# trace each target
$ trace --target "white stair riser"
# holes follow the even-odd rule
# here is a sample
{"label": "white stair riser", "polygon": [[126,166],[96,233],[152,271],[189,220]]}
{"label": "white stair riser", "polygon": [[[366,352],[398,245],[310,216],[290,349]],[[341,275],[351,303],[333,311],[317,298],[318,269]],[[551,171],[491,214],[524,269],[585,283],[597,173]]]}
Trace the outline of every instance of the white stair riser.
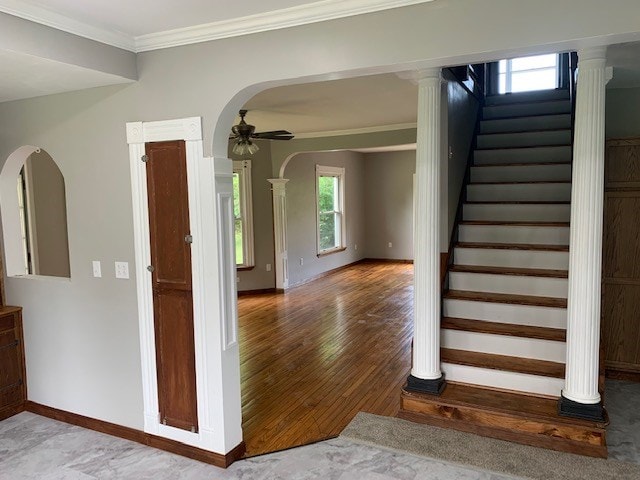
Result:
{"label": "white stair riser", "polygon": [[510,372],[446,363],[442,363],[442,370],[448,381],[470,384],[482,385],[495,388],[528,392],[533,394],[554,396],[559,397],[564,386],[564,379],[554,378],[532,375]]}
{"label": "white stair riser", "polygon": [[550,147],[542,147],[488,150],[474,150],[474,161],[475,165],[509,163],[535,163],[558,162],[571,162],[571,146],[552,146]]}
{"label": "white stair riser", "polygon": [[485,105],[498,105],[518,103],[550,101],[557,100],[568,99],[570,98],[568,90],[560,89],[555,89],[551,90],[542,90],[526,92],[519,92],[486,96]]}
{"label": "white stair riser", "polygon": [[571,195],[571,183],[534,183],[532,184],[476,184],[468,185],[467,190],[467,200],[473,202],[516,201],[570,201]]}
{"label": "white stair riser", "polygon": [[556,278],[510,275],[491,274],[462,272],[449,272],[449,285],[451,290],[458,290],[493,293],[526,295],[546,297],[567,298],[568,288],[568,280],[565,278]]}
{"label": "white stair riser", "polygon": [[480,133],[491,133],[508,132],[532,130],[571,128],[571,114],[560,114],[557,115],[525,117],[499,120],[483,120],[480,124]]}
{"label": "white stair riser", "polygon": [[552,130],[550,131],[529,132],[509,133],[485,134],[478,135],[477,140],[477,148],[481,149],[492,148],[505,148],[548,145],[566,145],[571,143],[571,134],[570,130]]}
{"label": "white stair riser", "polygon": [[473,319],[513,324],[566,329],[567,315],[567,308],[559,308],[525,305],[521,305],[449,299],[444,299],[443,310],[444,316],[455,318]]}
{"label": "white stair riser", "polygon": [[454,263],[460,265],[493,266],[497,267],[530,268],[549,269],[568,270],[569,260],[569,252],[531,250],[499,249],[471,248],[460,248],[458,247],[454,249]]}
{"label": "white stair riser", "polygon": [[501,243],[534,244],[569,245],[569,227],[527,226],[489,225],[460,225],[459,230],[459,241],[464,242],[483,243]]}
{"label": "white stair riser", "polygon": [[571,164],[532,165],[510,166],[498,166],[472,167],[470,176],[471,182],[515,182],[538,181],[571,181]]}
{"label": "white stair riser", "polygon": [[443,329],[441,333],[441,346],[445,348],[493,354],[519,357],[563,363],[566,361],[566,344],[563,342],[511,336]]}
{"label": "white stair riser", "polygon": [[517,221],[540,222],[570,222],[570,204],[515,204],[511,205],[499,204],[466,204],[463,208],[463,219],[466,221]]}
{"label": "white stair riser", "polygon": [[532,103],[510,104],[484,107],[483,112],[483,119],[499,118],[506,117],[518,117],[536,115],[543,115],[565,113],[570,113],[571,103],[567,100],[562,101],[540,102]]}

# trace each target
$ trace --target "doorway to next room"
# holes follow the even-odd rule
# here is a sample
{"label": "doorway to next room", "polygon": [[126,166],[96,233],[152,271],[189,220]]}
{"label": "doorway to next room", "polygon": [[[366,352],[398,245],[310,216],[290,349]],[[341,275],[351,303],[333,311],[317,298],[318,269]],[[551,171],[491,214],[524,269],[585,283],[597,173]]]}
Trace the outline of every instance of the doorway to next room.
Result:
{"label": "doorway to next room", "polygon": [[410,348],[412,335],[413,289],[413,265],[406,263],[365,261],[289,290],[284,294],[269,293],[240,296],[238,300],[243,427],[248,457],[336,437],[359,411],[394,417],[400,406],[399,393],[410,369]]}

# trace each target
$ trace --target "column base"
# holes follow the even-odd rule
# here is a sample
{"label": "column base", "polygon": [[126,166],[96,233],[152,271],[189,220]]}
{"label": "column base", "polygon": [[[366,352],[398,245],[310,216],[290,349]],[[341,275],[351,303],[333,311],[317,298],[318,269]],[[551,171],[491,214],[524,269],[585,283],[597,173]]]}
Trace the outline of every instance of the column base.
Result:
{"label": "column base", "polygon": [[409,375],[407,382],[406,390],[411,392],[431,394],[432,395],[440,395],[446,386],[445,376],[444,373],[438,379],[422,379]]}
{"label": "column base", "polygon": [[601,402],[594,404],[584,404],[570,400],[562,396],[561,396],[558,402],[558,414],[562,416],[594,421],[599,422],[605,422],[605,413]]}

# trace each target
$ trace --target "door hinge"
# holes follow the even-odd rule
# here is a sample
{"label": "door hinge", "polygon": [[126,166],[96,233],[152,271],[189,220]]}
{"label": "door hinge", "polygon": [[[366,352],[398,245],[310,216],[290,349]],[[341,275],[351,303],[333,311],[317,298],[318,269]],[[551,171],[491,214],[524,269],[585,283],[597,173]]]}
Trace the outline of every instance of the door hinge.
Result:
{"label": "door hinge", "polygon": [[149,272],[154,272],[155,268],[151,265],[150,265],[146,267]]}
{"label": "door hinge", "polygon": [[193,242],[193,239],[192,235],[185,235],[184,239],[185,243],[190,244],[194,243]]}
{"label": "door hinge", "polygon": [[148,162],[149,160],[149,156],[145,154],[145,155],[142,156],[141,159],[142,162]]}

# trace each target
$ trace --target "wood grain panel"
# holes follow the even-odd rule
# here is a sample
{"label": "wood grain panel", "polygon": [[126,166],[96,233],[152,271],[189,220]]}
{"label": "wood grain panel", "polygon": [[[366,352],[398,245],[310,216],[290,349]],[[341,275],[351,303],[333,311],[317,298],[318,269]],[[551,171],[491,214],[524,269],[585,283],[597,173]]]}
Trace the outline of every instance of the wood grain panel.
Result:
{"label": "wood grain panel", "polygon": [[624,285],[606,284],[604,288],[603,316],[606,320],[606,326],[603,330],[603,338],[605,346],[607,367],[614,362],[619,366],[626,365],[633,369],[636,365],[640,367],[640,337],[638,333],[640,314],[640,286],[632,285]]}
{"label": "wood grain panel", "polygon": [[413,421],[460,430],[520,443],[558,450],[601,457],[606,457],[606,424],[559,416],[557,410],[557,400],[537,396],[453,383],[448,383],[443,393],[439,396],[415,393],[403,390],[401,410],[399,416]]}
{"label": "wood grain panel", "polygon": [[635,192],[607,192],[605,196],[604,231],[604,276],[614,278],[625,278],[640,279],[640,252],[640,191]]}
{"label": "wood grain panel", "polygon": [[401,389],[410,370],[413,302],[412,289],[413,265],[368,261],[289,290],[284,294],[267,294],[240,297],[238,301],[243,413],[243,430],[249,456],[291,447],[337,436],[359,410],[393,417],[399,410]]}
{"label": "wood grain panel", "polygon": [[148,194],[153,297],[154,301],[154,318],[159,411],[161,422],[167,425],[194,432],[198,431],[192,284],[191,251],[187,236],[190,232],[185,141],[146,143],[146,153],[148,158],[146,166]]}
{"label": "wood grain panel", "polygon": [[640,185],[640,145],[630,142],[626,144],[618,142],[614,143],[608,142],[606,153],[607,157],[606,164],[606,188],[626,186],[635,186]]}

